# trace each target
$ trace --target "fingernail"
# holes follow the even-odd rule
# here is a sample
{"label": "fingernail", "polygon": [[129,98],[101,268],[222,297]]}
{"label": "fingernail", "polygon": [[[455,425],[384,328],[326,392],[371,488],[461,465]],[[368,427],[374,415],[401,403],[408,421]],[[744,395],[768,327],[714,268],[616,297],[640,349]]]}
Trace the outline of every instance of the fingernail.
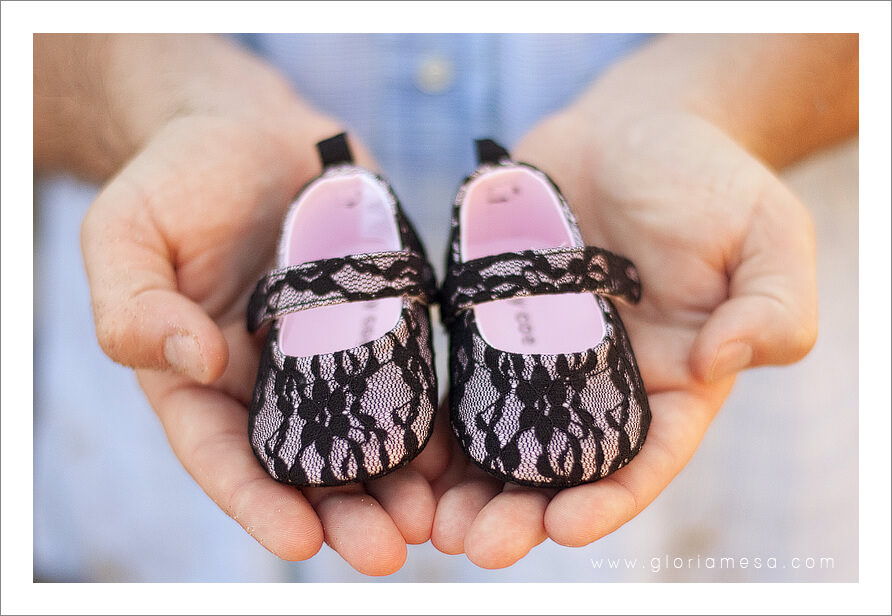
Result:
{"label": "fingernail", "polygon": [[198,380],[202,377],[206,369],[197,340],[194,336],[187,334],[173,334],[166,338],[164,344],[164,354],[171,368],[180,373]]}
{"label": "fingernail", "polygon": [[714,382],[737,373],[750,365],[752,358],[752,347],[748,343],[736,340],[723,343],[719,348],[714,359],[710,373],[710,381]]}

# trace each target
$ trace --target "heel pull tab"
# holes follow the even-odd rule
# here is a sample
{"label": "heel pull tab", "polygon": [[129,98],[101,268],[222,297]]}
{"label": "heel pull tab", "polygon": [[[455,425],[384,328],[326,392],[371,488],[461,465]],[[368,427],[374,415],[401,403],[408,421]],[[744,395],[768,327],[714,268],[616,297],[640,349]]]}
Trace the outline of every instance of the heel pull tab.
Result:
{"label": "heel pull tab", "polygon": [[323,168],[339,164],[352,164],[354,161],[347,139],[346,133],[343,132],[339,134],[319,142],[316,145],[321,161]]}
{"label": "heel pull tab", "polygon": [[510,159],[510,154],[506,149],[491,139],[479,139],[475,141],[477,150],[478,164],[488,163],[495,164],[499,163],[502,159]]}

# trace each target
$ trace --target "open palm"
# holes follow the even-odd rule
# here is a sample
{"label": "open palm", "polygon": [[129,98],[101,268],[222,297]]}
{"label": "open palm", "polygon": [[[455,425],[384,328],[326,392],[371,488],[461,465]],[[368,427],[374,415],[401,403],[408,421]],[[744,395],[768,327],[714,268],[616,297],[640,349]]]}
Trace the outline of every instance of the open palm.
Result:
{"label": "open palm", "polygon": [[466,461],[456,447],[445,475],[434,484],[440,496],[431,540],[445,553],[466,553],[474,563],[491,569],[510,565],[547,537],[567,546],[583,546],[617,529],[645,508],[688,462],[732,386],[735,372],[748,366],[796,361],[809,351],[815,339],[816,311],[813,232],[807,211],[769,170],[711,124],[688,113],[669,113],[641,118],[606,130],[588,130],[580,120],[566,113],[551,117],[534,129],[513,152],[513,158],[539,166],[553,177],[576,212],[586,241],[633,259],[640,273],[644,293],[638,306],[617,303],[637,357],[654,417],[643,449],[629,465],[601,481],[555,492],[501,483]]}
{"label": "open palm", "polygon": [[[282,116],[275,127],[225,116],[196,113],[174,118],[153,136],[143,150],[104,188],[83,222],[82,245],[91,285],[98,338],[111,358],[136,367],[140,383],[162,423],[176,456],[209,496],[266,548],[289,561],[308,558],[318,551],[324,539],[361,573],[384,574],[398,570],[406,559],[406,544],[428,541],[436,504],[427,479],[439,473],[438,436],[416,462],[388,476],[362,485],[299,490],[273,481],[254,458],[247,435],[248,413],[262,341],[246,332],[245,310],[256,280],[270,267],[285,208],[301,186],[320,170],[312,144],[340,130],[324,117],[303,118],[290,130],[282,130]],[[369,165],[360,145],[353,146]]]}

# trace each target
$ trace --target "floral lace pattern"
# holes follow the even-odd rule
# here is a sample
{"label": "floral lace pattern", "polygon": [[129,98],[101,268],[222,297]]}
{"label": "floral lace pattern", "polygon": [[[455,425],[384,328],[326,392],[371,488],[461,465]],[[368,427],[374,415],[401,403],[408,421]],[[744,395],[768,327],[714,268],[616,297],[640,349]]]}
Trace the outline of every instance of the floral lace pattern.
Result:
{"label": "floral lace pattern", "polygon": [[[423,449],[431,435],[437,402],[437,389],[428,306],[436,294],[435,278],[417,236],[388,183],[369,172],[337,161],[322,176],[364,173],[374,177],[386,189],[403,250],[324,259],[272,271],[259,282],[247,309],[247,327],[251,332],[272,321],[261,356],[249,417],[249,437],[256,457],[275,480],[298,486],[330,486],[376,478],[406,464]],[[348,302],[373,300],[385,297],[402,297],[402,309],[395,327],[379,338],[350,349],[307,357],[286,356],[279,347],[279,318],[295,311]]]}
{"label": "floral lace pattern", "polygon": [[325,259],[274,270],[259,282],[250,300],[248,310],[248,331],[254,331],[270,320],[300,310],[346,302],[371,300],[404,295],[416,298],[427,305],[436,294],[436,285],[432,269],[423,255],[408,251],[394,251]]}
{"label": "floral lace pattern", "polygon": [[484,257],[453,265],[442,289],[441,308],[444,323],[450,324],[459,312],[467,309],[478,303],[492,300],[542,294],[591,292],[618,296],[634,303],[640,298],[640,285],[637,272],[630,261],[600,248],[589,246],[522,251]]}
{"label": "floral lace pattern", "polygon": [[472,311],[465,311],[453,325],[450,341],[450,368],[452,380],[450,396],[452,426],[464,450],[481,467],[504,480],[533,486],[564,487],[599,479],[619,469],[631,460],[643,444],[650,421],[650,412],[645,392],[618,314],[607,298],[597,297],[605,316],[606,331],[604,340],[598,347],[576,354],[539,355],[509,353],[493,348],[480,336]]}
{"label": "floral lace pattern", "polygon": [[355,348],[324,355],[297,358],[283,355],[277,343],[278,330],[275,324],[270,330],[259,367],[249,429],[255,454],[274,478],[293,485],[333,485],[370,479],[391,471],[408,462],[423,448],[430,436],[437,403],[437,387],[433,364],[430,325],[426,307],[405,298],[403,309],[398,325],[383,337]]}
{"label": "floral lace pattern", "polygon": [[[558,488],[599,480],[624,466],[638,453],[646,438],[651,416],[647,397],[627,334],[615,307],[606,294],[636,303],[642,294],[637,272],[630,261],[597,247],[584,247],[573,214],[553,182],[540,171],[526,164],[504,160],[482,165],[459,189],[453,210],[451,244],[447,262],[447,272],[441,295],[443,321],[450,330],[451,421],[454,431],[467,455],[480,467],[503,480],[525,485]],[[460,210],[468,185],[477,177],[498,168],[523,166],[548,181],[560,198],[576,247],[506,253],[462,262],[460,240]],[[510,353],[491,347],[477,329],[473,305],[483,302],[532,295],[592,291],[604,316],[604,337],[596,347],[577,353],[547,355]]]}

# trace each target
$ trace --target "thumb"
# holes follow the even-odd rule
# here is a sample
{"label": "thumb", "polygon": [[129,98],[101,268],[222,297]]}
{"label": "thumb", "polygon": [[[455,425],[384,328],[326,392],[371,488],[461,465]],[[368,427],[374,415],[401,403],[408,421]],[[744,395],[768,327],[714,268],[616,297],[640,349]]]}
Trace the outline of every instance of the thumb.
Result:
{"label": "thumb", "polygon": [[97,338],[105,353],[116,362],[136,368],[170,369],[202,383],[209,383],[221,375],[228,361],[228,348],[221,331],[203,309],[179,292],[170,247],[153,222],[145,193],[139,190],[126,169],[107,185],[87,212],[81,228],[81,246],[90,287]]}
{"label": "thumb", "polygon": [[749,223],[739,244],[726,261],[729,280],[729,297],[711,315],[698,334],[691,352],[691,368],[697,377],[706,382],[713,382],[732,375],[745,368],[769,364],[785,364],[797,361],[806,355],[814,344],[817,334],[817,305],[814,232],[811,218],[804,206],[780,181],[772,177],[754,205]]}

